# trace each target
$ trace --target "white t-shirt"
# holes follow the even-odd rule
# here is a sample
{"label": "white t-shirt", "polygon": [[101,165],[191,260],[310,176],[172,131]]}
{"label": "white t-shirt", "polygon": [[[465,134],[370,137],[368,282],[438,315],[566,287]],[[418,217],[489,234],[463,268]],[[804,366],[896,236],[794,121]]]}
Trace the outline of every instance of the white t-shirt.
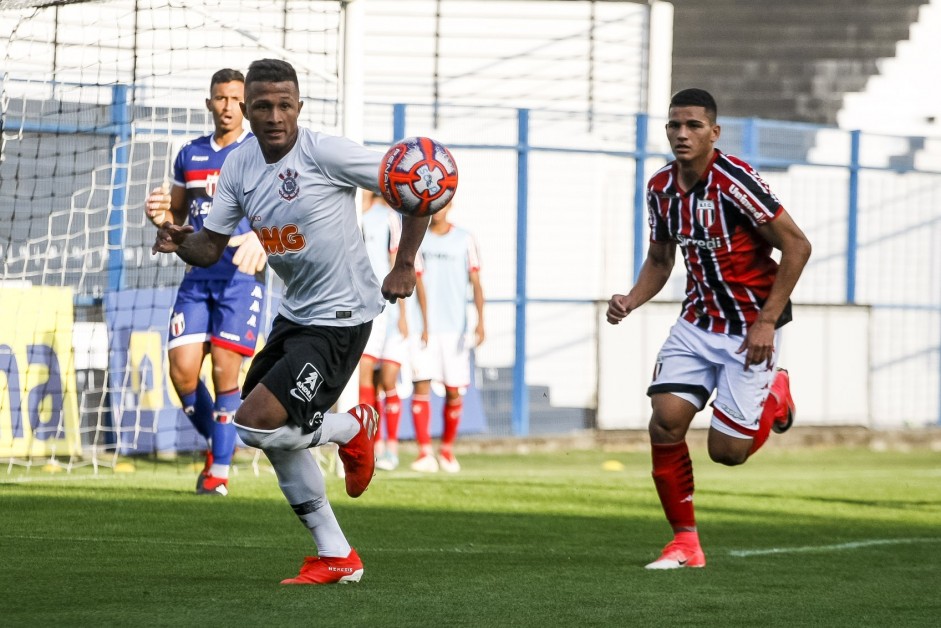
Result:
{"label": "white t-shirt", "polygon": [[270,266],[284,282],[286,289],[278,312],[292,321],[303,325],[352,326],[372,320],[385,307],[379,284],[372,269],[357,221],[355,198],[357,187],[378,193],[378,173],[382,154],[368,149],[348,139],[299,128],[296,144],[279,162],[266,164],[256,138],[249,139],[229,156],[223,167],[211,210],[203,227],[222,234],[231,234],[242,217],[246,217],[264,245]]}
{"label": "white t-shirt", "polygon": [[[480,270],[480,256],[476,240],[470,232],[453,224],[447,233],[439,235],[430,230],[426,232],[420,248],[421,266],[420,271],[427,295],[428,334],[445,333],[464,333],[467,329],[468,318],[467,314],[469,273]],[[415,298],[409,321],[415,321],[415,332],[421,332],[421,319]]]}

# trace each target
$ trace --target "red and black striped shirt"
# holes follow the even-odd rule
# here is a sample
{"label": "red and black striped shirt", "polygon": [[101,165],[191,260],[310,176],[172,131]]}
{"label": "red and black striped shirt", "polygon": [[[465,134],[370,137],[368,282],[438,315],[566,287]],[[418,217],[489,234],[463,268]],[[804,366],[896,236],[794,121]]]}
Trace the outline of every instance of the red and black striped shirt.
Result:
{"label": "red and black striped shirt", "polygon": [[[757,227],[776,219],[783,206],[753,168],[742,160],[715,150],[712,161],[697,184],[691,190],[684,190],[679,186],[676,161],[670,162],[651,177],[647,189],[647,195],[651,242],[675,242],[683,252],[687,273],[686,297],[683,303],[681,317],[707,331],[743,336],[749,325],[755,321],[774,283],[778,266],[771,256],[772,247],[757,231]],[[778,322],[779,327],[790,320],[790,302]]]}

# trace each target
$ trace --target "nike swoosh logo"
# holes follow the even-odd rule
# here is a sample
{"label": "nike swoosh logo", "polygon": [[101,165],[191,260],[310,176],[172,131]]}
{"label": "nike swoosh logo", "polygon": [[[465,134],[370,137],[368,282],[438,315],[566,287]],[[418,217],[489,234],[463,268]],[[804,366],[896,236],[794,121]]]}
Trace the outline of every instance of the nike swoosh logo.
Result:
{"label": "nike swoosh logo", "polygon": [[686,560],[679,560],[677,561],[679,566],[685,566],[688,561],[688,559],[684,559]]}

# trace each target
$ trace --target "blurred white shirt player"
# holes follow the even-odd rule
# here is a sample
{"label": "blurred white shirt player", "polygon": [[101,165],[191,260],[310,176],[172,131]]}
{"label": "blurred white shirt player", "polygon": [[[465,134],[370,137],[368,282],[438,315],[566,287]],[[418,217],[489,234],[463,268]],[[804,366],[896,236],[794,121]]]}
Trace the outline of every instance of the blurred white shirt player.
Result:
{"label": "blurred white shirt player", "polygon": [[[405,300],[400,300],[398,304],[387,308],[373,320],[373,327],[359,366],[359,401],[377,408],[380,412],[381,424],[380,435],[377,441],[377,469],[393,470],[398,467],[398,430],[401,412],[401,401],[398,394],[397,383],[402,365],[407,357],[407,345],[408,329]],[[382,196],[364,190],[361,227],[369,258],[377,277],[384,277],[392,267],[401,234],[401,216],[389,207]]]}
{"label": "blurred white shirt player", "polygon": [[[449,222],[448,217],[452,208],[450,204],[433,216],[420,249],[419,279],[416,288],[418,298],[410,308],[417,307],[422,300],[426,301],[427,316],[411,318],[414,322],[409,339],[413,383],[412,412],[420,454],[411,466],[413,470],[425,472],[458,472],[460,467],[453,450],[463,409],[463,395],[470,383],[470,350],[484,342],[484,297],[480,277],[480,256],[476,239],[470,232]],[[434,457],[430,434],[430,396],[432,380],[442,382],[445,388],[444,422],[439,455]],[[468,333],[469,320],[467,309],[468,285],[472,289],[477,318],[473,335]],[[414,328],[421,318],[422,328]]]}

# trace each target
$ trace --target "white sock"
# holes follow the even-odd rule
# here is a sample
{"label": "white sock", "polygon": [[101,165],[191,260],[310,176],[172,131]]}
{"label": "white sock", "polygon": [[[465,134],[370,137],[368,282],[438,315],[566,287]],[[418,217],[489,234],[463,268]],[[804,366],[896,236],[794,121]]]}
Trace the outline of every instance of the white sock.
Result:
{"label": "white sock", "polygon": [[342,445],[348,443],[351,439],[357,435],[361,428],[360,424],[356,418],[348,412],[342,413],[328,413],[324,414],[321,430],[319,438],[316,442],[317,446],[330,442]]}
{"label": "white sock", "polygon": [[316,432],[305,434],[301,428],[295,425],[288,423],[274,430],[263,430],[245,427],[236,423],[236,429],[239,436],[246,445],[265,450],[273,449],[288,450],[300,450],[315,446],[320,435]]}
{"label": "white sock", "polygon": [[283,494],[301,521],[309,530],[317,547],[318,555],[322,557],[345,557],[349,555],[351,547],[341,529],[326,495],[325,482],[321,471],[309,451],[301,450],[270,449],[265,452],[275,471]]}
{"label": "white sock", "polygon": [[230,465],[225,465],[213,463],[210,468],[209,474],[216,478],[227,479],[229,474]]}

